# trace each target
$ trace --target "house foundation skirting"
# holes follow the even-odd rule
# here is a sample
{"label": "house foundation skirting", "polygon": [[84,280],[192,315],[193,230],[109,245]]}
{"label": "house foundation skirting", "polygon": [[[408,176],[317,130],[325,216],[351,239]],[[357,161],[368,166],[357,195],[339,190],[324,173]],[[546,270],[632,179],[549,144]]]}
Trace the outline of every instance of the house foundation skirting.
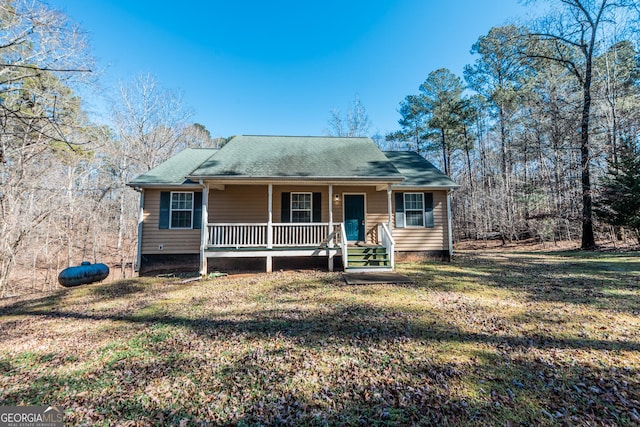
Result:
{"label": "house foundation skirting", "polygon": [[205,272],[207,260],[211,258],[264,258],[266,261],[266,272],[273,272],[273,258],[296,257],[326,257],[328,260],[328,271],[334,271],[334,257],[340,254],[341,250],[338,246],[334,248],[275,248],[271,249],[265,248],[238,248],[226,249],[222,248],[210,249],[205,250]]}
{"label": "house foundation skirting", "polygon": [[140,263],[138,272],[140,276],[150,276],[165,273],[180,273],[197,271],[200,257],[197,253],[195,254],[142,254],[140,257]]}
{"label": "house foundation skirting", "polygon": [[[339,248],[329,249],[316,249],[276,250],[257,249],[233,250],[211,250],[206,252],[206,257],[209,262],[208,271],[216,270],[245,271],[263,270],[268,269],[270,262],[272,271],[284,266],[298,268],[318,268],[324,262],[329,271],[343,266]],[[139,273],[142,276],[151,276],[163,273],[180,273],[197,271],[200,261],[200,254],[155,254],[151,255],[142,255]]]}
{"label": "house foundation skirting", "polygon": [[430,260],[435,260],[450,261],[451,259],[449,250],[432,250],[428,251],[395,251],[395,262],[420,262]]}

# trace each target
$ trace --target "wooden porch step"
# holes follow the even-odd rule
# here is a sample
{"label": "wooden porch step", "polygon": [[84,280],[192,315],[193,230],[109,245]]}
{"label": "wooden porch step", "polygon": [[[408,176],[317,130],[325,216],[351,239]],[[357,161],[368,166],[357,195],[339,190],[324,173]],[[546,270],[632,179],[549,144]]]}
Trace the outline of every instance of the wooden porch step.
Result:
{"label": "wooden porch step", "polygon": [[349,254],[348,257],[349,262],[366,261],[382,261],[389,260],[389,256],[385,253],[386,254],[382,254],[360,255],[355,255]]}
{"label": "wooden porch step", "polygon": [[348,269],[356,268],[359,269],[374,269],[383,268],[387,269],[391,267],[391,263],[389,255],[384,247],[380,246],[371,246],[359,247],[349,247],[347,251]]}
{"label": "wooden porch step", "polygon": [[390,267],[383,267],[377,266],[373,267],[369,266],[366,266],[362,267],[349,267],[345,269],[345,273],[367,273],[369,274],[381,272],[393,272],[393,269]]}
{"label": "wooden porch step", "polygon": [[357,247],[355,247],[351,246],[347,248],[348,254],[367,254],[386,253],[386,248],[382,246]]}
{"label": "wooden porch step", "polygon": [[349,260],[348,265],[351,266],[377,267],[380,266],[390,267],[390,260],[388,259],[381,259],[379,260]]}

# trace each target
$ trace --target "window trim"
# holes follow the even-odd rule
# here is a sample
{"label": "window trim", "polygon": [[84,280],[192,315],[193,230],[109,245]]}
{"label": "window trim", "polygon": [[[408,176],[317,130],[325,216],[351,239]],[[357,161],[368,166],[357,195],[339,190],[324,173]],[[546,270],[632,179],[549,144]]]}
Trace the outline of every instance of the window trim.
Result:
{"label": "window trim", "polygon": [[[291,192],[289,196],[290,197],[289,218],[289,223],[294,223],[293,216],[293,211],[300,212],[309,212],[309,222],[294,222],[301,224],[313,223],[313,192]],[[294,194],[301,195],[308,195],[310,203],[309,209],[293,209],[293,198]]]}
{"label": "window trim", "polygon": [[[186,230],[193,229],[194,223],[195,199],[195,192],[191,191],[170,191],[169,208],[169,229]],[[173,198],[174,194],[191,194],[191,209],[173,209]],[[173,227],[173,212],[187,212],[188,210],[190,213],[190,227]]]}
{"label": "window trim", "polygon": [[[426,228],[425,221],[425,198],[424,193],[420,192],[403,192],[404,214],[404,228]],[[407,209],[407,195],[420,195],[422,202],[422,210],[416,209]],[[414,212],[421,212],[421,225],[407,225],[407,211]]]}

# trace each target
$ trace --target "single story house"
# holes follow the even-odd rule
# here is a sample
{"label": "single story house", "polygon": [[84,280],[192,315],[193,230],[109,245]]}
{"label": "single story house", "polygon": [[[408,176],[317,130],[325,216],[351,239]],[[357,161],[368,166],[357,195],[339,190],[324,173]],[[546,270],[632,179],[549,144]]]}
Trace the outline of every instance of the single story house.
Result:
{"label": "single story house", "polygon": [[144,270],[148,265],[169,258],[199,261],[200,273],[205,275],[213,261],[243,258],[264,259],[267,271],[272,271],[274,257],[326,257],[329,270],[334,270],[334,258],[339,258],[344,270],[393,269],[396,260],[409,254],[437,256],[449,259],[452,254],[451,213],[450,193],[459,186],[429,162],[415,152],[381,151],[370,138],[267,136],[236,136],[220,149],[186,149],[127,184],[140,193],[137,268]]}

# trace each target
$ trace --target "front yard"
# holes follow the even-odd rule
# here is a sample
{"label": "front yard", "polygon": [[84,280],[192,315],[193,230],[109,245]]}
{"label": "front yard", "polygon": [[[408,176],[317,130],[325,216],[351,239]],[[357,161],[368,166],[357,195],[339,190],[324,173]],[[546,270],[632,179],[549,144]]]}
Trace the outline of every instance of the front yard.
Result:
{"label": "front yard", "polygon": [[177,279],[137,279],[60,290],[53,293],[0,301],[0,405],[62,405],[69,425],[521,425],[637,425],[640,421],[640,253],[530,252],[469,251],[458,254],[453,263],[401,264],[397,270],[415,280],[409,285],[345,285],[339,273],[301,271],[229,277],[181,284]]}

